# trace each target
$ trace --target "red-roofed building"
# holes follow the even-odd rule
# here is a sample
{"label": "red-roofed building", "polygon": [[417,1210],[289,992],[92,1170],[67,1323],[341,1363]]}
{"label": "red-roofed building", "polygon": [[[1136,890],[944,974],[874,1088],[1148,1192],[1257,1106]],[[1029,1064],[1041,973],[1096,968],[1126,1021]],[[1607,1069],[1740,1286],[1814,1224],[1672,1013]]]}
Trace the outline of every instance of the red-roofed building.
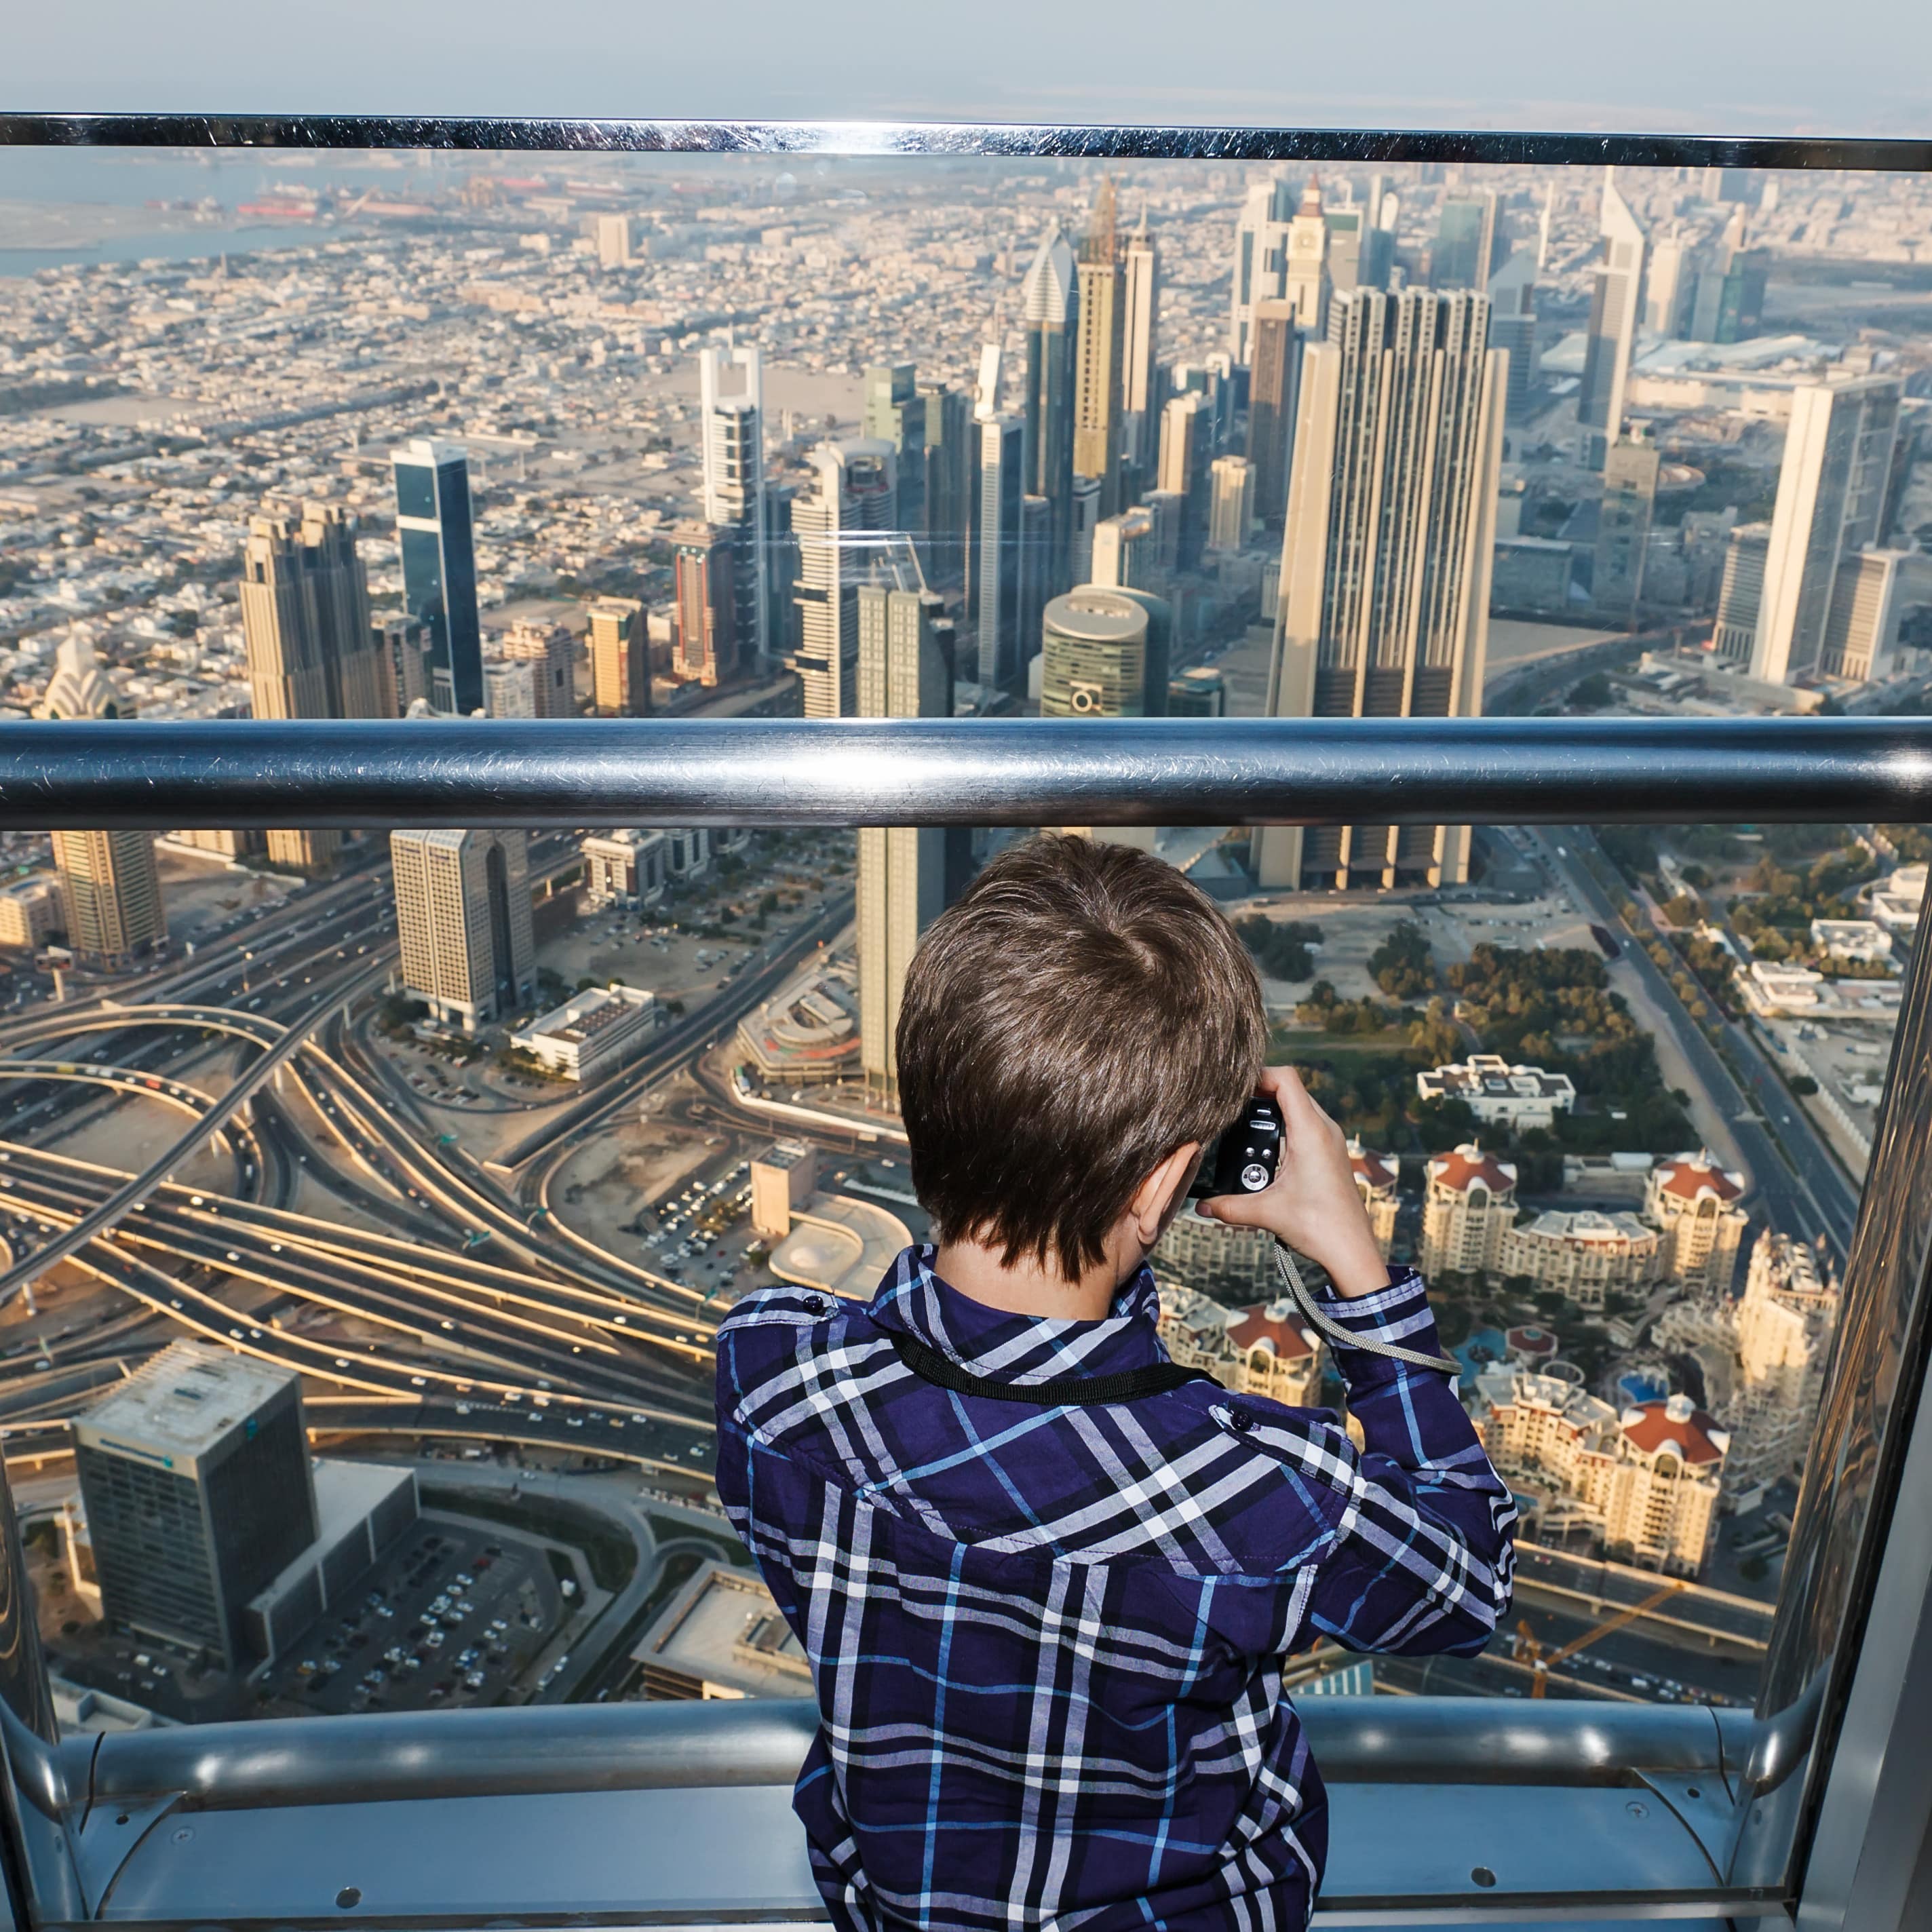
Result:
{"label": "red-roofed building", "polygon": [[1469,1274],[1495,1271],[1500,1266],[1504,1235],[1515,1221],[1516,1169],[1471,1142],[1429,1160],[1420,1267],[1426,1277],[1448,1270]]}
{"label": "red-roofed building", "polygon": [[1665,1277],[1681,1281],[1688,1287],[1721,1294],[1729,1293],[1738,1252],[1749,1219],[1738,1204],[1745,1187],[1743,1175],[1718,1168],[1707,1149],[1684,1154],[1658,1162],[1648,1176],[1644,1212],[1663,1235],[1659,1270]]}
{"label": "red-roofed building", "polygon": [[1351,1137],[1347,1144],[1354,1178],[1366,1210],[1380,1255],[1384,1261],[1389,1258],[1395,1229],[1399,1206],[1396,1189],[1400,1166],[1395,1157],[1365,1150],[1358,1137]]}
{"label": "red-roofed building", "polygon": [[1322,1356],[1318,1338],[1302,1323],[1298,1308],[1287,1298],[1232,1309],[1191,1290],[1162,1282],[1160,1333],[1171,1358],[1182,1366],[1204,1368],[1234,1394],[1262,1396],[1293,1407],[1313,1404],[1320,1382]]}
{"label": "red-roofed building", "polygon": [[1612,1557],[1648,1568],[1693,1576],[1702,1570],[1715,1527],[1729,1436],[1716,1420],[1681,1394],[1616,1412],[1607,1404],[1551,1376],[1505,1366],[1486,1372],[1478,1382],[1474,1411],[1484,1448],[1511,1484],[1544,1495],[1539,1512],[1541,1534],[1586,1530]]}

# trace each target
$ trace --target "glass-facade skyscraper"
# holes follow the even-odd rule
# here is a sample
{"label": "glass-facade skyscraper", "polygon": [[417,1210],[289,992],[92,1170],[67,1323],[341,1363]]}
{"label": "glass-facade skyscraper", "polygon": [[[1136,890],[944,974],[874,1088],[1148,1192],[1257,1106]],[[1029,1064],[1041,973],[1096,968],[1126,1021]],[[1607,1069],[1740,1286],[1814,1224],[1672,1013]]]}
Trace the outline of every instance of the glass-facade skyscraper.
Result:
{"label": "glass-facade skyscraper", "polygon": [[404,596],[410,614],[426,626],[433,703],[465,716],[484,706],[467,452],[460,445],[418,438],[396,452],[393,458]]}

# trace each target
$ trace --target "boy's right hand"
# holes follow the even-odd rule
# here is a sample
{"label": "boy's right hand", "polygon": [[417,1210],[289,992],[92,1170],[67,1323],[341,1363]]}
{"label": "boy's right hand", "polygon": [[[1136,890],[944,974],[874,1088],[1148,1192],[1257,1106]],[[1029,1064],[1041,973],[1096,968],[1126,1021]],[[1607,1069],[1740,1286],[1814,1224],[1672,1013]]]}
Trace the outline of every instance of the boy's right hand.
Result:
{"label": "boy's right hand", "polygon": [[1264,1069],[1257,1090],[1275,1100],[1283,1119],[1282,1150],[1275,1180],[1258,1193],[1215,1196],[1196,1204],[1198,1214],[1230,1226],[1260,1227],[1322,1266],[1339,1295],[1352,1299],[1375,1293],[1388,1284],[1389,1269],[1377,1249],[1364,1202],[1355,1183],[1344,1131],[1312,1098],[1292,1066]]}

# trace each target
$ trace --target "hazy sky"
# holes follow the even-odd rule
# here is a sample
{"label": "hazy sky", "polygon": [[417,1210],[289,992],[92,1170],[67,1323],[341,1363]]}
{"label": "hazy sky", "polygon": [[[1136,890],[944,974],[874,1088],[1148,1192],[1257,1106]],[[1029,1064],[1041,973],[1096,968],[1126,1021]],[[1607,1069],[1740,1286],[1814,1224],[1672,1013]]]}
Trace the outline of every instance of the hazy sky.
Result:
{"label": "hazy sky", "polygon": [[1932,137],[1932,8],[1912,0],[4,0],[0,110],[325,111],[726,118],[910,118],[1911,135]]}

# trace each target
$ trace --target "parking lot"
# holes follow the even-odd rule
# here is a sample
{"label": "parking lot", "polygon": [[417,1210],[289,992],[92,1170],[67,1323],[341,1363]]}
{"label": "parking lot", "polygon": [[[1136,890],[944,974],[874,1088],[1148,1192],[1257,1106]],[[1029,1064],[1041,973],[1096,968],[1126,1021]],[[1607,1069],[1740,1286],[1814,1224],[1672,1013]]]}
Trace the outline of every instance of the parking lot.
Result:
{"label": "parking lot", "polygon": [[680,1192],[640,1211],[642,1258],[645,1265],[710,1294],[734,1287],[746,1239],[745,1228],[751,1196],[748,1161],[740,1160],[707,1180],[701,1174],[692,1179]]}
{"label": "parking lot", "polygon": [[334,1608],[279,1659],[261,1683],[269,1701],[263,1714],[326,1714],[488,1705],[504,1702],[566,1614],[562,1589],[545,1550],[514,1534],[437,1514],[425,1514],[394,1554],[375,1568],[352,1593],[351,1609]]}

